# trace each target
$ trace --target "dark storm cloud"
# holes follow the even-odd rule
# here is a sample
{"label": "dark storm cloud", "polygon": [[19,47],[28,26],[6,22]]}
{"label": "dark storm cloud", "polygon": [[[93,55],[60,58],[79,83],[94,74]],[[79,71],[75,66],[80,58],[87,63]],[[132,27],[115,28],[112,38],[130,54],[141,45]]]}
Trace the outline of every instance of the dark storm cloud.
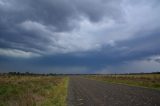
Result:
{"label": "dark storm cloud", "polygon": [[[56,0],[58,1],[54,1],[46,0],[47,1],[39,0],[34,1],[30,0],[18,0],[14,1],[1,1],[0,14],[1,12],[0,21],[0,30],[1,40],[0,42],[3,47],[21,49],[33,48],[36,49],[43,51],[45,48],[40,46],[47,45],[47,42],[50,41],[49,38],[45,37],[47,35],[39,36],[39,33],[35,31],[27,31],[19,28],[18,25],[26,21],[33,21],[42,23],[46,25],[53,25],[58,31],[62,30],[66,30],[70,29],[70,26],[68,24],[68,20],[67,20],[70,16],[71,18],[74,11],[74,10],[70,4],[69,6],[69,2],[62,1]],[[36,44],[39,42],[41,45]],[[23,48],[21,47],[24,46]]]}
{"label": "dark storm cloud", "polygon": [[[72,5],[69,4],[69,2],[62,1],[56,0],[53,1],[49,0],[44,1],[42,0],[38,0],[34,1],[30,0],[17,0],[10,2],[12,1],[6,0],[8,1],[2,1],[1,14],[2,12],[1,18],[3,22],[6,21],[5,25],[7,23],[11,25],[15,25],[16,23],[20,23],[26,20],[37,21],[37,22],[41,22],[45,24],[49,24],[57,26],[59,30],[61,30],[66,27],[67,29],[67,18],[72,17],[72,13],[74,16],[74,8],[73,10]],[[9,23],[8,21],[9,19]]]}
{"label": "dark storm cloud", "polygon": [[[134,0],[136,1],[128,0],[64,0],[4,0],[0,0],[0,65],[2,69],[7,70],[7,66],[11,69],[20,70],[27,66],[26,70],[41,70],[42,72],[47,69],[48,71],[55,70],[62,70],[61,72],[69,73],[69,70],[80,70],[77,72],[95,72],[95,70],[108,69],[113,71],[117,69],[112,67],[123,65],[135,61],[142,61],[154,57],[155,64],[159,63],[159,58],[155,57],[160,55],[160,50],[159,46],[160,38],[160,18],[159,20],[160,3],[156,0],[151,1],[147,0]],[[147,63],[141,62],[145,66]],[[133,65],[127,65],[132,67]]]}
{"label": "dark storm cloud", "polygon": [[[30,0],[18,0],[10,1],[8,0],[4,1],[2,0],[1,7],[1,24],[4,25],[0,27],[2,27],[6,26],[10,27],[10,25],[15,25],[16,23],[20,23],[24,21],[29,20],[39,22],[44,24],[47,25],[55,26],[57,29],[58,30],[66,30],[70,29],[71,26],[69,25],[72,20],[82,18],[79,16],[87,15],[91,21],[97,21],[104,17],[101,16],[114,17],[116,18],[120,13],[119,6],[120,1],[118,2],[110,0],[104,1],[90,0],[86,1],[84,0],[80,1],[64,0],[53,0],[55,1],[49,0],[38,0],[34,1]],[[5,24],[8,23],[7,25]]]}
{"label": "dark storm cloud", "polygon": [[[149,57],[160,54],[160,50],[157,44],[160,38],[156,34],[158,34],[157,32],[154,36],[149,35],[151,36],[144,37],[137,39],[131,39],[128,41],[124,42],[119,42],[119,45],[116,47],[106,46],[100,51],[94,51],[86,52],[75,54],[68,54],[62,55],[64,54],[58,55],[51,55],[37,58],[26,60],[24,64],[20,62],[17,63],[20,64],[24,65],[28,64],[30,66],[34,65],[34,67],[40,67],[38,68],[49,67],[86,67],[94,72],[94,70],[100,70],[106,67],[107,66],[117,67],[117,65],[124,65],[129,62],[133,61],[142,60],[146,60],[147,62],[148,57]],[[156,61],[160,59],[158,58],[153,59]],[[118,71],[119,66],[116,70]],[[144,44],[145,41],[147,45]],[[123,71],[122,68],[121,71]]]}
{"label": "dark storm cloud", "polygon": [[[117,5],[112,1],[108,0],[107,2],[94,0],[96,1],[76,1],[60,0],[62,1],[56,0],[53,1],[49,0],[38,0],[34,1],[30,0],[17,0],[13,1],[5,0],[7,1],[1,0],[1,4],[0,11],[1,14],[0,19],[0,31],[1,39],[0,44],[1,42],[2,47],[12,48],[25,50],[25,48],[28,52],[28,48],[33,48],[42,51],[46,50],[46,47],[43,46],[52,44],[49,42],[52,42],[54,46],[58,46],[54,43],[54,41],[49,39],[48,35],[48,31],[50,36],[54,36],[51,33],[58,32],[68,31],[72,30],[77,27],[78,27],[78,23],[81,18],[83,17],[87,17],[92,21],[100,21],[104,15],[110,18],[119,16],[119,10]],[[29,26],[33,26],[33,29],[35,28],[35,30],[30,30],[26,30],[26,27],[31,27]],[[19,25],[24,23],[25,28],[19,28]],[[42,31],[44,27],[47,31]],[[41,28],[39,28],[40,25]],[[29,50],[32,51],[32,49]],[[118,13],[117,15],[115,14]],[[37,26],[38,28],[36,29]],[[55,35],[58,36],[60,35]]]}
{"label": "dark storm cloud", "polygon": [[[109,46],[104,46],[100,51],[96,51],[84,52],[77,54],[56,55],[55,56],[53,55],[41,58],[40,62],[43,62],[40,64],[53,65],[58,65],[62,66],[67,65],[73,66],[71,65],[89,66],[102,66],[116,64],[120,64],[127,61],[137,60],[146,59],[149,57],[160,54],[160,49],[158,43],[159,45],[160,40],[160,36],[156,36],[160,34],[160,32],[158,33],[151,33],[154,34],[146,37],[137,38],[128,40],[122,42],[118,42],[117,46],[113,47]],[[37,62],[38,64],[40,57]]]}
{"label": "dark storm cloud", "polygon": [[87,0],[88,1],[82,0],[80,1],[78,0],[72,2],[77,5],[76,6],[77,10],[83,14],[87,16],[88,16],[89,19],[94,22],[98,21],[102,21],[100,20],[103,19],[106,15],[109,18],[117,19],[117,21],[120,17],[121,19],[121,10],[118,8],[120,8],[120,4],[122,0],[117,1],[113,0]]}

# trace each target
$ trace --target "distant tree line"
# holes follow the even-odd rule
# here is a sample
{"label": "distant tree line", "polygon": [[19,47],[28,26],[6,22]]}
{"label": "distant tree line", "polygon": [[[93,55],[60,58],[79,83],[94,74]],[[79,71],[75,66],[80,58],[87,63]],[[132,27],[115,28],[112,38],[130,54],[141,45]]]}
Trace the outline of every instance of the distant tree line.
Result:
{"label": "distant tree line", "polygon": [[139,73],[124,73],[118,74],[120,73],[106,74],[64,74],[50,73],[45,74],[39,73],[25,72],[9,72],[7,73],[0,73],[0,76],[5,75],[12,75],[27,76],[62,76],[67,75],[71,76],[84,75],[137,75],[142,74],[140,75],[145,74],[160,74],[160,72],[156,72],[146,73],[143,72]]}
{"label": "distant tree line", "polygon": [[10,72],[6,73],[0,73],[0,75],[14,75],[18,76],[16,75],[23,76],[56,76],[58,74],[54,73],[50,73],[44,74],[39,73],[25,72]]}

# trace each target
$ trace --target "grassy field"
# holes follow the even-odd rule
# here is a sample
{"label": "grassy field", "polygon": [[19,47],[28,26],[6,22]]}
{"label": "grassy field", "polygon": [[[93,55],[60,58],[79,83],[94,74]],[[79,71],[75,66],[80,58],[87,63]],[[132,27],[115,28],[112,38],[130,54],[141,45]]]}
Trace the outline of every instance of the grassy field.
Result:
{"label": "grassy field", "polygon": [[68,78],[66,77],[62,77],[44,76],[4,76],[0,76],[0,106],[66,106],[66,98],[67,94]]}
{"label": "grassy field", "polygon": [[160,90],[160,74],[138,74],[136,75],[96,75],[88,76],[86,77],[92,79],[96,80],[108,82],[113,83],[127,84],[128,85],[139,86],[151,88],[158,89]]}

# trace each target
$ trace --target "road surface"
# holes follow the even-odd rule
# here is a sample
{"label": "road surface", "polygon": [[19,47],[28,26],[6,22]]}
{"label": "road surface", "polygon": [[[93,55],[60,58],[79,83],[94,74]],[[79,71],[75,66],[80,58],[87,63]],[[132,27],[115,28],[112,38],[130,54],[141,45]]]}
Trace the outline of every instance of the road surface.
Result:
{"label": "road surface", "polygon": [[118,84],[114,84],[106,83],[98,81],[92,80],[87,79],[78,77],[70,77],[69,86],[68,102],[68,106],[160,106],[160,91],[156,90],[146,89],[147,88],[136,87]]}

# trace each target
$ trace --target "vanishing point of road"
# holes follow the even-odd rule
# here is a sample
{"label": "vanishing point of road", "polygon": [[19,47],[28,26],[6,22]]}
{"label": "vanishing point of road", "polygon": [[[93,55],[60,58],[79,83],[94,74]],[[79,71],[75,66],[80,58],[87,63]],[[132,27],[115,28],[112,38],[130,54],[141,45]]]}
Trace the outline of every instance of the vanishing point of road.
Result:
{"label": "vanishing point of road", "polygon": [[145,88],[129,86],[120,84],[114,84],[106,83],[98,81],[86,79],[87,78],[74,77],[70,77],[69,86],[69,87],[68,106],[160,106],[160,91],[158,90],[154,90]]}

